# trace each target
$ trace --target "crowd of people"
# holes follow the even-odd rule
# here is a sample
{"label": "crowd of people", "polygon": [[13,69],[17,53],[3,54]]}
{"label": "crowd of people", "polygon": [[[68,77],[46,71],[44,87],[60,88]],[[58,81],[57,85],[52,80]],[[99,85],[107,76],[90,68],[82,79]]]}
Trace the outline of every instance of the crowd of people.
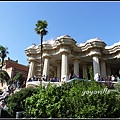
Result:
{"label": "crowd of people", "polygon": [[60,80],[56,77],[52,77],[54,78],[50,77],[49,79],[48,75],[45,76],[44,74],[41,79],[37,77],[34,75],[33,77],[29,78],[28,82],[35,81],[41,81],[39,80],[50,82],[60,82]]}
{"label": "crowd of people", "polygon": [[[60,79],[56,77],[50,77],[49,79],[48,75],[45,76],[44,74],[41,79],[36,77],[35,74],[33,77],[29,78],[28,82],[31,81],[40,81],[40,80],[44,81],[53,82],[60,82]],[[115,81],[113,82],[117,81],[115,82],[120,81],[120,77],[117,75],[110,75],[112,76],[109,75],[105,77],[102,77],[101,75],[98,75],[97,79],[96,77],[96,81]],[[77,78],[82,79],[86,79],[82,77],[83,76],[79,74],[78,76],[73,72],[71,72],[68,77],[69,81],[71,79]]]}
{"label": "crowd of people", "polygon": [[[99,74],[97,78],[96,77],[96,81],[111,81],[116,82],[120,81],[120,77],[117,75],[110,75],[112,76],[109,75],[105,77],[104,77]],[[78,77],[74,72],[71,72],[69,75],[69,79],[77,78],[84,79],[86,78],[83,78],[79,73]]]}
{"label": "crowd of people", "polygon": [[80,74],[78,77],[74,72],[71,72],[69,75],[69,80],[75,78],[80,78]]}
{"label": "crowd of people", "polygon": [[21,85],[19,80],[12,81],[10,80],[8,85],[3,87],[1,92],[3,93],[0,95],[0,107],[4,109],[4,110],[8,109],[6,99],[17,91],[21,89],[20,88],[23,86]]}
{"label": "crowd of people", "polygon": [[103,77],[100,75],[98,75],[97,81],[108,81],[119,82],[120,81],[120,77],[117,75],[110,75],[112,76],[109,75],[105,77]]}

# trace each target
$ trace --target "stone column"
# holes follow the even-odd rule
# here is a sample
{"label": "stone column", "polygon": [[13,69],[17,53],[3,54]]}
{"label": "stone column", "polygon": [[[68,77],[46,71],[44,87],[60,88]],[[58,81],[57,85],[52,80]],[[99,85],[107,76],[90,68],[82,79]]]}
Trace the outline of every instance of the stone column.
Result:
{"label": "stone column", "polygon": [[55,70],[51,71],[52,75],[52,78],[56,77],[54,75],[54,71]]}
{"label": "stone column", "polygon": [[50,65],[49,67],[49,61],[50,57],[46,56],[45,58],[44,56],[44,61],[43,74],[44,75],[46,76],[47,74],[49,77],[49,69]]}
{"label": "stone column", "polygon": [[88,79],[87,67],[87,63],[82,63],[83,73],[83,78]]}
{"label": "stone column", "polygon": [[29,68],[27,80],[28,82],[29,78],[30,78],[34,76],[34,72],[35,64],[34,60],[31,60],[29,66]]}
{"label": "stone column", "polygon": [[106,67],[105,60],[101,60],[100,64],[101,66],[101,77],[106,77]]}
{"label": "stone column", "polygon": [[111,68],[110,64],[107,64],[107,76],[111,76]]}
{"label": "stone column", "polygon": [[[67,52],[62,52],[62,59],[61,72],[61,81],[67,81],[68,79],[68,58],[67,54],[68,56]],[[64,79],[62,78],[65,77]]]}
{"label": "stone column", "polygon": [[57,63],[57,77],[60,81],[61,77],[61,61],[56,61]]}
{"label": "stone column", "polygon": [[57,77],[57,69],[58,68],[54,67],[54,73],[53,77]]}
{"label": "stone column", "polygon": [[78,77],[79,75],[79,59],[74,59],[74,72]]}
{"label": "stone column", "polygon": [[93,67],[94,75],[94,79],[97,80],[98,76],[100,73],[100,72],[99,59],[97,55],[95,56],[93,56]]}

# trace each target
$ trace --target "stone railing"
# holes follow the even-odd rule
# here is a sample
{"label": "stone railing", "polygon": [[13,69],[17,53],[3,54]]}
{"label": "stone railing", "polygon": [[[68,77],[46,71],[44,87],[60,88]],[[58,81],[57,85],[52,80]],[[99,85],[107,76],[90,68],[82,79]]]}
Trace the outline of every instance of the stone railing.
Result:
{"label": "stone railing", "polygon": [[48,87],[47,86],[49,83],[55,85],[59,86],[63,83],[59,82],[54,82],[44,81],[40,82],[42,81],[28,81],[30,82],[26,82],[26,87],[37,87],[42,83],[43,88],[44,87]]}

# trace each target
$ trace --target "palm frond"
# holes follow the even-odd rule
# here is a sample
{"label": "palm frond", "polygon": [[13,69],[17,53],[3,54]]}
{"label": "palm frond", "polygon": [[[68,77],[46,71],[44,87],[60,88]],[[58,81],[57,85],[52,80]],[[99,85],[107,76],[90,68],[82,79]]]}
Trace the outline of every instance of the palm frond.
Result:
{"label": "palm frond", "polygon": [[7,82],[10,78],[10,77],[6,71],[2,70],[1,72],[0,70],[0,77],[2,81],[1,80],[2,84],[5,80]]}
{"label": "palm frond", "polygon": [[9,53],[7,50],[8,50],[8,47],[3,47],[1,44],[0,46],[0,51],[6,51],[4,52]]}
{"label": "palm frond", "polygon": [[7,49],[1,45],[0,46],[0,51],[5,50]]}
{"label": "palm frond", "polygon": [[[8,50],[7,52],[8,48],[9,47],[3,47],[1,44],[0,47],[0,56],[4,62],[4,58],[8,55],[6,54],[9,54]],[[2,62],[2,64],[3,64],[3,63]]]}
{"label": "palm frond", "polygon": [[36,25],[35,23],[36,27],[35,29],[34,29],[38,35],[39,34],[45,35],[49,32],[45,29],[47,29],[48,24],[46,20],[41,21],[43,20],[38,20],[37,23]]}

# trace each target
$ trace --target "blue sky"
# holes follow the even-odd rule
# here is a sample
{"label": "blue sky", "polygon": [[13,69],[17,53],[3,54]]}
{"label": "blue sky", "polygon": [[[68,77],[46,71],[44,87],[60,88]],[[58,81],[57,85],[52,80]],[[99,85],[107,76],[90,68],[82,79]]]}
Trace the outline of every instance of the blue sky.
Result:
{"label": "blue sky", "polygon": [[36,43],[36,45],[40,45],[40,36],[35,33],[34,29],[36,24],[38,20],[46,20],[48,23],[48,29],[49,33],[44,37],[44,41],[54,39],[61,35],[65,35],[67,34],[77,41],[77,43],[83,43],[85,42],[89,39],[95,38],[97,37],[104,41],[107,45],[112,45],[120,40],[120,2],[51,2],[40,1],[38,2],[33,1],[21,2],[5,2],[0,1],[0,45],[5,46],[3,47],[8,47],[9,54],[6,56],[9,57],[13,60],[18,60],[18,63],[26,65],[28,65],[27,58],[25,51],[26,48],[32,45],[32,43]]}

